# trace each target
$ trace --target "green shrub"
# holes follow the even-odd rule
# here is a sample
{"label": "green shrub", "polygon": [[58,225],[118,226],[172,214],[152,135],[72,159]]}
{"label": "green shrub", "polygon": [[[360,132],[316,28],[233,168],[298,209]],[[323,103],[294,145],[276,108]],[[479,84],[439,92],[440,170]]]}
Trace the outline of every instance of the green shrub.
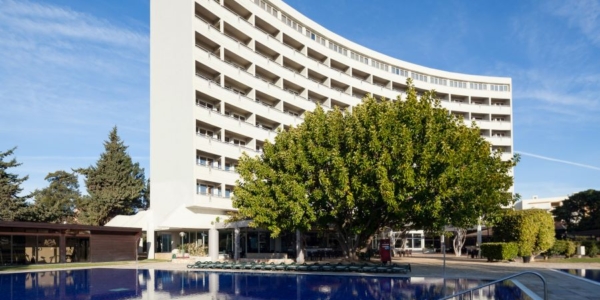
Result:
{"label": "green shrub", "polygon": [[564,240],[557,240],[551,248],[547,250],[546,254],[549,256],[562,255],[566,252],[567,246],[568,241]]}
{"label": "green shrub", "polygon": [[577,245],[575,242],[571,241],[567,241],[567,245],[564,253],[563,254],[564,256],[568,258],[574,256],[576,253]]}
{"label": "green shrub", "polygon": [[544,256],[548,256],[563,255],[567,258],[572,257],[576,252],[576,245],[577,244],[572,241],[564,240],[556,240],[555,243],[552,248],[548,249]]}
{"label": "green shrub", "polygon": [[499,260],[509,260],[515,258],[518,254],[519,250],[518,249],[518,245],[515,243],[509,242],[511,243],[505,243],[499,242],[501,243],[483,243],[481,246],[482,256],[487,258],[488,261]]}
{"label": "green shrub", "polygon": [[587,255],[588,256],[593,258],[594,257],[598,254],[599,250],[597,245],[595,241],[591,240],[586,240],[581,242],[582,245],[585,246],[585,251]]}
{"label": "green shrub", "polygon": [[555,239],[554,222],[552,216],[544,210],[536,209],[530,209],[521,211],[506,211],[494,228],[494,240],[497,242],[516,242],[518,245],[519,256],[529,256],[541,253],[549,249],[553,246]]}

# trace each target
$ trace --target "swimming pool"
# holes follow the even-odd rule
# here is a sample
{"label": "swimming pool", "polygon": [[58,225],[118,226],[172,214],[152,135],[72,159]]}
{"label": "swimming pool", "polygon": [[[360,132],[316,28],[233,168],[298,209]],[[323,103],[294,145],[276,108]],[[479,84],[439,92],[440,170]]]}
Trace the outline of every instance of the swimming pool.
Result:
{"label": "swimming pool", "polygon": [[[0,274],[0,294],[3,299],[19,300],[40,299],[201,299],[390,299],[433,299],[479,285],[484,281],[468,279],[447,279],[428,277],[407,277],[361,276],[266,273],[178,271],[95,268],[93,269]],[[477,299],[531,299],[510,281],[501,285],[493,286],[479,291]]]}
{"label": "swimming pool", "polygon": [[600,283],[600,270],[594,269],[559,269],[559,271],[565,272],[569,274],[584,278],[593,281]]}

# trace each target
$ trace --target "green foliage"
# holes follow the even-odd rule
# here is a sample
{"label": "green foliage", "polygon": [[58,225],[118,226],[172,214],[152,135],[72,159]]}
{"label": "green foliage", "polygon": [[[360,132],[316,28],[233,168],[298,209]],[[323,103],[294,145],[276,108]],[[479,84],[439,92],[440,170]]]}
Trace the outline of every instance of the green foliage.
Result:
{"label": "green foliage", "polygon": [[581,241],[581,245],[585,247],[585,251],[586,255],[592,258],[597,257],[595,256],[599,253],[599,249],[597,244],[596,241],[591,240]]}
{"label": "green foliage", "polygon": [[303,123],[277,135],[273,144],[266,141],[262,157],[242,156],[237,169],[240,174],[233,203],[239,209],[237,219],[252,219],[252,225],[268,229],[275,237],[283,231],[290,231],[328,228],[337,232],[343,247],[363,247],[377,230],[385,226],[397,228],[407,224],[428,230],[441,230],[447,223],[464,228],[476,224],[479,216],[492,214],[510,202],[510,195],[504,192],[512,186],[512,177],[507,175],[518,159],[502,161],[499,153],[490,153],[490,145],[480,136],[479,129],[467,127],[462,120],[457,119],[441,107],[433,92],[426,92],[419,97],[409,79],[406,99],[394,101],[384,99],[378,100],[368,96],[350,112],[335,110],[326,113],[320,106],[312,113],[307,113]]}
{"label": "green foliage", "polygon": [[78,177],[74,174],[60,170],[47,175],[45,179],[49,182],[49,186],[40,190],[34,190],[33,195],[35,202],[29,209],[26,218],[28,221],[57,223],[73,223],[74,211],[74,204],[79,201],[81,197],[79,190]]}
{"label": "green foliage", "polygon": [[509,260],[513,259],[518,256],[519,248],[518,243],[509,242],[507,243],[501,242],[497,243],[483,243],[481,246],[482,256],[487,258],[488,261],[501,260]]}
{"label": "green foliage", "polygon": [[576,231],[600,229],[600,191],[590,189],[571,195],[567,200],[563,201],[562,205],[554,209],[553,213],[557,221],[563,221],[570,232]]}
{"label": "green foliage", "polygon": [[77,217],[83,224],[94,225],[103,225],[117,215],[130,215],[135,213],[138,209],[143,208],[142,196],[145,185],[144,169],[140,168],[138,163],[133,163],[131,158],[127,152],[127,148],[118,136],[116,126],[109,133],[109,140],[104,142],[105,152],[100,157],[95,166],[75,170],[84,176],[88,194],[76,205],[79,212]]}
{"label": "green foliage", "polygon": [[553,246],[546,252],[547,256],[562,255],[563,255],[567,258],[572,257],[576,252],[576,245],[574,242],[566,240],[556,240]]}
{"label": "green foliage", "polygon": [[7,171],[11,168],[19,167],[22,164],[17,162],[15,158],[5,161],[6,158],[12,156],[16,147],[0,153],[0,220],[5,221],[21,221],[26,213],[28,206],[26,201],[31,195],[19,196],[22,191],[21,184],[28,179],[28,176],[20,177],[16,174],[10,173]]}
{"label": "green foliage", "polygon": [[140,209],[144,210],[148,210],[150,207],[150,179],[149,177],[145,184],[145,186],[142,192],[141,203]]}
{"label": "green foliage", "polygon": [[519,256],[529,256],[543,252],[552,247],[555,240],[554,222],[551,215],[544,210],[536,209],[530,209],[519,211],[506,211],[495,226],[493,235],[495,240],[499,242],[516,242],[519,247]]}

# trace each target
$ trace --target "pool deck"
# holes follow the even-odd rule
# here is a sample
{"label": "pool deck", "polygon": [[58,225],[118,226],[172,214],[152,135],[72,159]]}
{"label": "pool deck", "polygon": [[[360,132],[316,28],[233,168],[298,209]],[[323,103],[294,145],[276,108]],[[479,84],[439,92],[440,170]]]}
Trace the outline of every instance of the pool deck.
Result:
{"label": "pool deck", "polygon": [[[484,259],[472,259],[466,256],[459,257],[449,254],[446,258],[446,278],[467,278],[493,280],[521,272],[532,271],[540,273],[547,280],[548,294],[548,299],[556,300],[569,299],[600,299],[600,283],[594,283],[568,275],[562,272],[556,271],[556,269],[600,269],[600,263],[551,263],[540,260],[526,264],[521,262],[488,262]],[[387,274],[383,276],[414,277],[443,277],[443,257],[439,254],[415,254],[411,257],[394,258],[394,263],[411,263],[412,272],[400,275],[392,274]],[[174,270],[188,270],[186,264],[166,262],[146,262],[140,263],[133,262],[124,264],[98,266],[98,268],[128,268]],[[538,295],[542,300],[543,292],[543,287],[540,279],[534,275],[526,275],[516,278],[521,284]],[[382,276],[382,274],[365,274],[365,276]],[[309,272],[313,274],[330,274],[325,272]],[[281,271],[250,271],[254,272],[276,272],[281,273]],[[335,263],[340,260],[332,259],[327,262]],[[238,271],[224,270],[228,272],[251,272],[249,271]],[[351,273],[352,276],[360,276],[360,273]],[[332,273],[338,276],[341,273]]]}

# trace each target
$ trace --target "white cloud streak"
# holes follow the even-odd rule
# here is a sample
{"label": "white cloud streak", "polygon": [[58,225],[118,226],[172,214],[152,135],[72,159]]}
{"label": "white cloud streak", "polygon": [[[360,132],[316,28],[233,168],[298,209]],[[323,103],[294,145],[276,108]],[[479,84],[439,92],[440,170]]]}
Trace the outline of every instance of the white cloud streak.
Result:
{"label": "white cloud streak", "polygon": [[521,151],[514,151],[517,153],[521,155],[540,159],[550,161],[566,164],[581,167],[600,171],[600,167],[593,166],[591,165],[583,164],[575,162],[554,158],[544,156],[530,153]]}

